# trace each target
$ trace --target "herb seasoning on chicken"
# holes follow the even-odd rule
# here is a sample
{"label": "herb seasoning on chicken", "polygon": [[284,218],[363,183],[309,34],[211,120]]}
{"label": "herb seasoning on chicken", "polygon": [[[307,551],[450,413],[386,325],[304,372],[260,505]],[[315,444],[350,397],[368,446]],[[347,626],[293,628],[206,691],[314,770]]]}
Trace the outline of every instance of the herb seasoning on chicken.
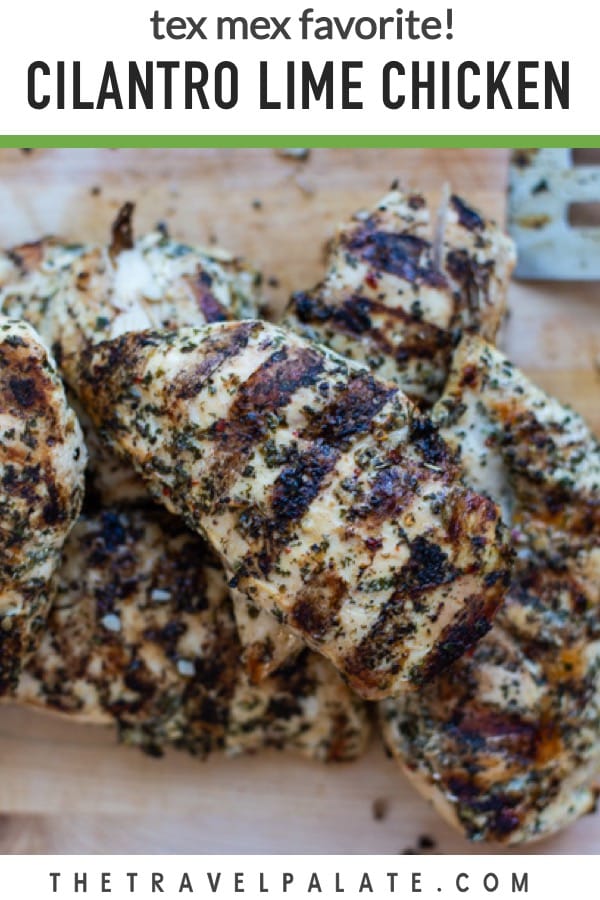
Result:
{"label": "herb seasoning on chicken", "polygon": [[331,660],[357,691],[369,699],[388,696],[433,676],[485,634],[506,588],[510,557],[495,504],[463,486],[446,448],[430,424],[392,383],[380,382],[362,368],[274,326],[256,321],[166,332],[133,333],[88,349],[80,379],[81,398],[104,436],[131,459],[158,498],[199,530],[219,553],[233,585]]}
{"label": "herb seasoning on chicken", "polygon": [[506,601],[491,631],[472,652],[417,696],[387,701],[380,706],[386,741],[418,788],[431,798],[442,814],[472,839],[514,843],[541,838],[561,828],[595,806],[594,781],[600,770],[600,445],[578,414],[538,389],[499,352],[479,339],[469,338],[459,346],[446,390],[433,415],[449,445],[457,451],[469,481],[477,489],[486,491],[502,504],[506,520],[511,522],[517,559]]}
{"label": "herb seasoning on chicken", "polygon": [[428,407],[439,397],[447,375],[452,348],[460,331],[474,331],[493,341],[505,310],[508,285],[515,259],[513,243],[493,222],[486,220],[457,196],[450,197],[434,227],[423,195],[401,193],[394,190],[369,214],[358,216],[354,222],[341,226],[329,250],[329,266],[326,278],[311,291],[295,293],[282,323],[310,339],[323,343],[345,356],[366,364],[381,377],[395,381],[411,399]]}
{"label": "herb seasoning on chicken", "polygon": [[33,329],[27,324],[0,317],[0,695],[11,691],[15,686],[22,666],[37,644],[48,613],[51,592],[50,581],[59,562],[62,546],[79,513],[83,494],[83,474],[86,456],[78,423],[67,403],[63,387],[48,353]]}

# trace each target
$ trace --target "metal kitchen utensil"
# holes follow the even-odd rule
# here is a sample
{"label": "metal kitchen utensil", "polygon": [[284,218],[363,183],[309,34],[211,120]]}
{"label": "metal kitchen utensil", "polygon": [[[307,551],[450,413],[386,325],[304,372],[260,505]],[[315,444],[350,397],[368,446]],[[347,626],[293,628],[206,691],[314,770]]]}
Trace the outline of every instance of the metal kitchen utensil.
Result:
{"label": "metal kitchen utensil", "polygon": [[[600,204],[600,165],[574,166],[572,149],[532,149],[513,151],[510,167],[509,186],[509,215],[508,228],[517,245],[518,257],[515,277],[527,279],[567,280],[600,280],[600,226],[592,224],[583,226],[571,223],[576,204]],[[579,207],[585,221],[586,207]]]}

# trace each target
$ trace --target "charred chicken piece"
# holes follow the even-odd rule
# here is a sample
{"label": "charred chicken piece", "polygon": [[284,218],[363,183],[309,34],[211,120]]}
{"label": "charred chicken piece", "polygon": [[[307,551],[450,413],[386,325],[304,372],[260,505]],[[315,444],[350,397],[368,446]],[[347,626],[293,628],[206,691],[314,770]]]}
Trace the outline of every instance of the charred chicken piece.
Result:
{"label": "charred chicken piece", "polygon": [[321,342],[349,358],[367,364],[379,377],[395,381],[410,398],[424,407],[430,407],[441,393],[448,371],[453,346],[461,332],[475,332],[493,341],[505,311],[508,283],[516,259],[512,242],[499,228],[455,196],[449,198],[434,226],[423,195],[392,191],[371,211],[340,227],[330,246],[326,278],[311,291],[295,293],[282,323],[311,340]]}
{"label": "charred chicken piece", "polygon": [[0,695],[13,691],[23,665],[39,641],[49,609],[51,593],[50,582],[60,559],[62,546],[79,513],[83,494],[83,477],[86,455],[77,419],[67,403],[63,387],[48,352],[30,325],[0,317]]}
{"label": "charred chicken piece", "polygon": [[152,328],[175,328],[182,324],[193,326],[255,316],[258,310],[258,274],[247,267],[237,258],[222,249],[195,247],[172,240],[162,231],[152,232],[135,241],[132,232],[133,205],[125,204],[114,224],[111,243],[107,246],[68,243],[52,237],[13,248],[0,255],[0,306],[5,314],[29,321],[39,332],[52,351],[68,384],[76,390],[76,369],[79,355],[89,341],[97,342],[128,332]]}
{"label": "charred chicken piece", "polygon": [[475,337],[461,341],[446,390],[433,413],[449,446],[457,452],[470,484],[501,502],[518,555],[506,601],[488,637],[417,696],[383,702],[381,710],[385,740],[419,790],[430,798],[443,815],[472,839],[514,844],[544,838],[592,808],[595,801],[594,779],[600,770],[600,445],[579,415],[536,387],[497,350]]}
{"label": "charred chicken piece", "polygon": [[206,537],[225,565],[230,583],[332,661],[357,692],[368,698],[382,698],[428,680],[484,635],[505,592],[511,558],[495,504],[463,486],[448,451],[431,425],[393,384],[376,380],[368,371],[279,328],[259,321],[129,335],[88,349],[79,379],[82,400],[103,435],[132,461],[157,498]]}
{"label": "charred chicken piece", "polygon": [[108,725],[118,723],[122,740],[158,755],[170,744],[202,757],[220,748],[231,754],[251,752],[267,746],[296,750],[317,760],[351,759],[363,751],[369,731],[364,705],[343,684],[333,668],[316,656],[306,654],[278,676],[252,688],[239,662],[240,649],[223,572],[199,538],[162,510],[112,508],[80,518],[67,543],[57,580],[55,601],[41,645],[21,679],[17,696],[21,702],[65,715],[77,721]]}

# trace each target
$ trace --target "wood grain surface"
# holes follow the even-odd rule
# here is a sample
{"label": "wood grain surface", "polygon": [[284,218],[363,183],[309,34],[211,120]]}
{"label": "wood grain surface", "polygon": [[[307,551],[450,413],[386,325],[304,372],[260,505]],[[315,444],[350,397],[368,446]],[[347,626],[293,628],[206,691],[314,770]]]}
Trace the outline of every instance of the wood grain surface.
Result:
{"label": "wood grain surface", "polygon": [[[243,760],[213,759],[204,764],[175,751],[159,761],[117,744],[111,732],[8,706],[0,708],[0,851],[296,852],[307,851],[401,852],[418,850],[420,836],[433,837],[436,851],[481,852],[490,848],[470,845],[443,824],[411,787],[375,739],[367,756],[358,763],[328,767],[274,752]],[[174,236],[199,244],[215,241],[248,258],[265,272],[265,293],[273,308],[281,308],[290,290],[309,287],[323,274],[323,244],[337,221],[379,199],[393,179],[424,191],[436,203],[446,181],[491,215],[504,217],[507,153],[499,150],[313,150],[305,162],[290,160],[271,150],[76,150],[0,151],[0,244],[9,245],[53,232],[74,240],[104,239],[116,210],[125,199],[135,201],[138,232],[164,221]],[[512,358],[543,386],[574,405],[600,433],[600,290],[597,284],[514,283],[510,294],[510,315],[501,342]],[[530,848],[538,852],[600,850],[600,817],[588,816],[557,837]]]}

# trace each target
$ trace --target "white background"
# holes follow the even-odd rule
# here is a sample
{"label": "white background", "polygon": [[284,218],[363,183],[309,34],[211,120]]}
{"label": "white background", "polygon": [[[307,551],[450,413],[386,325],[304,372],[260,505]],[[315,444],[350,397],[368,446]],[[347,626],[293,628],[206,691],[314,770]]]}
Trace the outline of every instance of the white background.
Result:
{"label": "white background", "polygon": [[[600,132],[598,86],[600,82],[598,38],[600,19],[600,4],[579,0],[567,3],[512,0],[492,4],[479,0],[393,2],[313,0],[316,15],[394,15],[397,8],[414,9],[419,16],[436,15],[445,22],[448,5],[454,9],[453,40],[394,40],[274,41],[154,40],[149,19],[156,8],[165,16],[209,16],[209,30],[217,15],[297,17],[309,3],[275,0],[224,0],[211,4],[195,0],[108,0],[94,5],[76,0],[24,0],[2,4],[0,35],[0,107],[4,134],[475,134],[592,134]],[[97,93],[105,61],[111,59],[119,66],[128,60],[199,59],[211,66],[223,58],[233,60],[240,69],[240,100],[235,110],[184,110],[183,91],[174,110],[116,110],[109,105],[104,111],[32,110],[27,105],[27,66],[37,58],[53,65],[57,59],[81,59],[84,93]],[[546,111],[386,110],[381,101],[381,69],[384,61],[398,59],[405,63],[414,58],[438,60],[552,60],[558,65],[563,58],[571,61],[571,109]],[[258,60],[268,59],[273,89],[282,84],[285,60],[360,59],[364,61],[362,99],[366,107],[361,111],[329,111],[322,107],[309,110],[259,111]]]}

